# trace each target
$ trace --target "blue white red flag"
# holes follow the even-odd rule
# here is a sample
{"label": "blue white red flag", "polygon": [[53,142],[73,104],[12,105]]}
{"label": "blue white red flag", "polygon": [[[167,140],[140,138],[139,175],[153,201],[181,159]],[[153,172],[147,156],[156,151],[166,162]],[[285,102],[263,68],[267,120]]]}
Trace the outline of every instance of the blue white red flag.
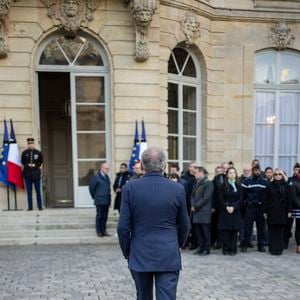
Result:
{"label": "blue white red flag", "polygon": [[140,149],[140,143],[138,131],[138,125],[136,120],[135,125],[135,131],[134,144],[132,150],[132,152],[129,165],[129,171],[131,172],[134,164],[139,161]]}
{"label": "blue white red flag", "polygon": [[139,159],[140,159],[142,154],[148,147],[146,136],[145,125],[144,120],[142,120],[142,130],[141,141],[140,148]]}
{"label": "blue white red flag", "polygon": [[8,182],[15,185],[17,187],[24,189],[24,183],[22,173],[22,169],[20,155],[19,150],[14,131],[12,119],[10,119],[10,125],[11,129],[10,136],[10,140],[8,156]]}

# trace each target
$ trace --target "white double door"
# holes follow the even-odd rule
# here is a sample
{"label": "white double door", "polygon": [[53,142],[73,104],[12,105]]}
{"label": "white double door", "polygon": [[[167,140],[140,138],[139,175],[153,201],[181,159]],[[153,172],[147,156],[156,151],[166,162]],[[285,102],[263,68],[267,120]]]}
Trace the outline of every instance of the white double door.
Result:
{"label": "white double door", "polygon": [[89,193],[89,183],[92,177],[99,169],[102,162],[106,161],[110,161],[109,152],[109,128],[107,102],[108,102],[107,95],[107,78],[106,74],[82,73],[71,73],[70,77],[71,93],[71,105],[70,109],[72,126],[72,148],[73,170],[74,196],[74,203],[75,207],[93,207],[93,200]]}

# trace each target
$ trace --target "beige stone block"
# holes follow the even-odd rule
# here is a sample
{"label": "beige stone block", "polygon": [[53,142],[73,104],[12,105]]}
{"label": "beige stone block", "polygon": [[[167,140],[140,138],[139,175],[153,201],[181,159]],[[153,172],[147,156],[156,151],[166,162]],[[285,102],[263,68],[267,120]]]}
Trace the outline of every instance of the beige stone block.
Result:
{"label": "beige stone block", "polygon": [[208,107],[207,110],[207,114],[208,118],[215,119],[213,118],[220,119],[224,118],[224,108],[222,107]]}
{"label": "beige stone block", "polygon": [[14,52],[25,52],[32,53],[33,47],[34,49],[35,44],[34,40],[31,38],[10,38],[8,42],[9,44],[9,51]]}
{"label": "beige stone block", "polygon": [[209,82],[218,83],[224,83],[225,81],[225,76],[226,76],[224,71],[211,71],[207,73],[207,78]]}
{"label": "beige stone block", "polygon": [[125,56],[118,55],[114,55],[113,58],[114,69],[135,70],[158,70],[160,65],[160,62],[158,57],[151,57],[146,61],[141,63],[134,60],[132,56],[123,55]]}
{"label": "beige stone block", "polygon": [[211,130],[217,129],[216,130],[224,129],[224,119],[208,119],[207,122],[207,128]]}
{"label": "beige stone block", "polygon": [[[207,152],[206,161],[209,165],[211,163],[216,165],[215,166],[215,167],[220,164],[221,164],[221,159],[220,159],[223,155],[223,150],[219,151],[209,151]],[[213,170],[214,172],[214,169]]]}
{"label": "beige stone block", "polygon": [[[117,167],[123,162],[129,163],[129,161],[132,149],[132,146],[129,148],[117,148],[115,149],[115,153],[116,167]],[[133,138],[132,140],[132,144],[133,146]],[[117,136],[116,139],[117,141]]]}
{"label": "beige stone block", "polygon": [[30,69],[26,67],[14,67],[16,68],[10,67],[1,67],[0,76],[0,81],[30,81]]}
{"label": "beige stone block", "polygon": [[131,107],[135,109],[148,110],[159,110],[160,108],[160,102],[158,98],[142,97],[135,97],[131,96],[133,97],[116,97],[114,101],[114,105],[115,109],[127,109]]}
{"label": "beige stone block", "polygon": [[29,67],[30,65],[30,55],[27,53],[18,53],[8,52],[8,54],[7,58],[0,60],[0,68],[3,66],[8,66],[19,67],[24,66]]}
{"label": "beige stone block", "polygon": [[165,46],[161,46],[163,47],[160,47],[160,59],[164,61],[167,61],[168,63],[171,53],[172,49],[169,48]]}
{"label": "beige stone block", "polygon": [[38,23],[23,23],[19,22],[17,23],[10,23],[9,26],[9,37],[30,37],[34,39],[34,40],[38,40],[41,35],[42,35],[43,31],[43,30],[40,24]]}
{"label": "beige stone block", "polygon": [[168,48],[172,49],[177,45],[179,41],[183,40],[184,38],[183,36],[178,38],[172,33],[166,33],[162,32],[160,36],[160,45],[164,47],[168,47]]}
{"label": "beige stone block", "polygon": [[33,9],[29,7],[19,7],[15,6],[10,10],[9,19],[10,22],[38,22],[38,16],[37,18],[38,11],[37,9]]}
{"label": "beige stone block", "polygon": [[28,95],[1,95],[1,92],[0,94],[0,105],[1,109],[10,108],[30,108],[31,106],[31,97]]}
{"label": "beige stone block", "polygon": [[[108,47],[112,55],[132,55],[132,56],[134,60],[135,50],[135,44],[134,42],[122,41],[112,41],[108,43]],[[149,49],[152,57],[158,57],[159,55],[159,44],[157,43],[151,43],[150,41]]]}
{"label": "beige stone block", "polygon": [[162,125],[166,125],[167,127],[168,123],[168,116],[167,112],[161,112],[160,115],[160,124]]}
{"label": "beige stone block", "polygon": [[21,82],[7,81],[5,81],[0,82],[0,94],[5,95],[30,95],[30,93],[31,91],[29,82]]}
{"label": "beige stone block", "polygon": [[207,151],[218,151],[218,150],[220,151],[224,149],[224,144],[223,140],[207,140]]}
{"label": "beige stone block", "polygon": [[155,122],[159,123],[159,116],[160,116],[158,112],[154,110],[153,111],[149,110],[144,110],[146,111],[141,110],[137,110],[131,109],[133,110],[119,110],[115,111],[115,120],[117,123],[120,122],[127,122],[131,123],[135,121],[136,120],[140,120],[144,119],[145,123]]}
{"label": "beige stone block", "polygon": [[132,148],[133,144],[133,140],[134,136],[133,135],[125,136],[121,135],[123,136],[115,136],[115,146],[117,149],[120,148],[128,148],[128,149]]}
{"label": "beige stone block", "polygon": [[115,70],[114,75],[114,82],[117,83],[127,83],[144,84],[159,84],[159,79],[160,79],[159,75],[157,71],[145,70]]}
{"label": "beige stone block", "polygon": [[226,31],[226,22],[222,21],[215,21],[211,22],[211,31],[214,33],[225,33]]}
{"label": "beige stone block", "polygon": [[225,95],[224,94],[224,89],[225,87],[223,83],[209,83],[207,86],[207,91],[208,95],[219,96]]}
{"label": "beige stone block", "polygon": [[107,43],[113,41],[124,41],[135,42],[135,34],[134,27],[131,25],[127,26],[121,26],[123,27],[115,26],[104,26],[100,28],[99,35],[102,39],[106,41]]}
{"label": "beige stone block", "polygon": [[[30,136],[28,135],[32,135],[32,123],[30,122],[15,121],[13,118],[13,124],[15,132],[17,136],[18,141],[19,143],[19,138],[20,134],[22,137],[20,140],[25,147],[26,144],[26,140],[22,140],[25,135]],[[4,119],[1,119],[0,133],[2,136],[3,132],[3,128],[2,121]],[[9,116],[6,115],[5,117],[7,122],[9,122]],[[9,124],[8,125],[9,127]]]}
{"label": "beige stone block", "polygon": [[11,4],[12,10],[16,8],[23,8],[21,7],[32,8],[43,7],[43,5],[40,1],[36,0],[21,0],[14,2]]}
{"label": "beige stone block", "polygon": [[207,67],[208,71],[224,71],[225,69],[225,63],[224,59],[220,58],[207,58],[206,63],[207,61]]}
{"label": "beige stone block", "polygon": [[210,38],[211,36],[211,44],[215,46],[224,46],[225,44],[225,34],[223,33],[211,33]]}
{"label": "beige stone block", "polygon": [[131,96],[138,97],[151,97],[151,98],[155,97],[159,98],[160,94],[160,90],[158,85],[148,84],[147,85],[143,84],[125,84],[117,83],[119,84],[115,84],[115,96],[128,97],[133,97]]}
{"label": "beige stone block", "polygon": [[223,46],[213,46],[212,48],[213,54],[212,52],[212,57],[217,58],[225,58],[226,56],[226,54],[225,49],[227,49]]}
{"label": "beige stone block", "polygon": [[32,110],[27,108],[8,108],[4,109],[1,109],[0,112],[0,120],[12,118],[14,122],[31,122],[32,120]]}
{"label": "beige stone block", "polygon": [[223,96],[208,96],[207,100],[207,104],[208,106],[219,107],[224,107],[225,103],[225,97]]}
{"label": "beige stone block", "polygon": [[[133,26],[133,21],[132,16],[130,12],[126,10],[107,10],[106,12],[106,16],[105,25],[118,26]],[[108,2],[112,2],[114,1],[110,1]]]}

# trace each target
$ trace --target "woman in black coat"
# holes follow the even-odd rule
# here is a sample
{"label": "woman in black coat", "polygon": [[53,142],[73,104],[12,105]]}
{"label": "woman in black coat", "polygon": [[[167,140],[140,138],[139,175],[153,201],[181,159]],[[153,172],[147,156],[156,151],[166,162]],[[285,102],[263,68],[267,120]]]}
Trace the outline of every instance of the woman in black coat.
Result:
{"label": "woman in black coat", "polygon": [[219,195],[217,202],[218,207],[219,211],[218,228],[222,232],[223,252],[224,255],[235,255],[237,252],[237,238],[238,232],[241,228],[241,209],[243,196],[242,193],[242,187],[238,181],[237,172],[235,168],[232,167],[227,170],[225,181],[220,188],[218,195]]}
{"label": "woman in black coat", "polygon": [[274,177],[273,181],[269,185],[267,191],[266,198],[263,204],[264,215],[267,220],[268,227],[269,247],[269,252],[273,255],[281,255],[283,251],[284,247],[284,229],[287,223],[288,217],[291,217],[292,205],[291,206],[290,188],[287,177],[282,170],[276,169],[274,172]]}

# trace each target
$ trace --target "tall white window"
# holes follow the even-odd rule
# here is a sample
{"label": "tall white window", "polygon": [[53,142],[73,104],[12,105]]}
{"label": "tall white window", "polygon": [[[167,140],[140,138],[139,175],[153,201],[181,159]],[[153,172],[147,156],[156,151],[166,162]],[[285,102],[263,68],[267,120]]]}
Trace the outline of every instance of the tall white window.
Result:
{"label": "tall white window", "polygon": [[200,71],[195,57],[188,50],[178,47],[173,50],[169,59],[168,72],[168,137],[169,163],[177,163],[181,170],[186,169],[191,160],[200,160],[200,88]]}
{"label": "tall white window", "polygon": [[272,166],[282,168],[290,175],[295,162],[299,161],[300,141],[299,119],[300,107],[300,55],[291,51],[277,51],[270,50],[256,54],[255,103],[255,157],[260,160],[262,167]]}

